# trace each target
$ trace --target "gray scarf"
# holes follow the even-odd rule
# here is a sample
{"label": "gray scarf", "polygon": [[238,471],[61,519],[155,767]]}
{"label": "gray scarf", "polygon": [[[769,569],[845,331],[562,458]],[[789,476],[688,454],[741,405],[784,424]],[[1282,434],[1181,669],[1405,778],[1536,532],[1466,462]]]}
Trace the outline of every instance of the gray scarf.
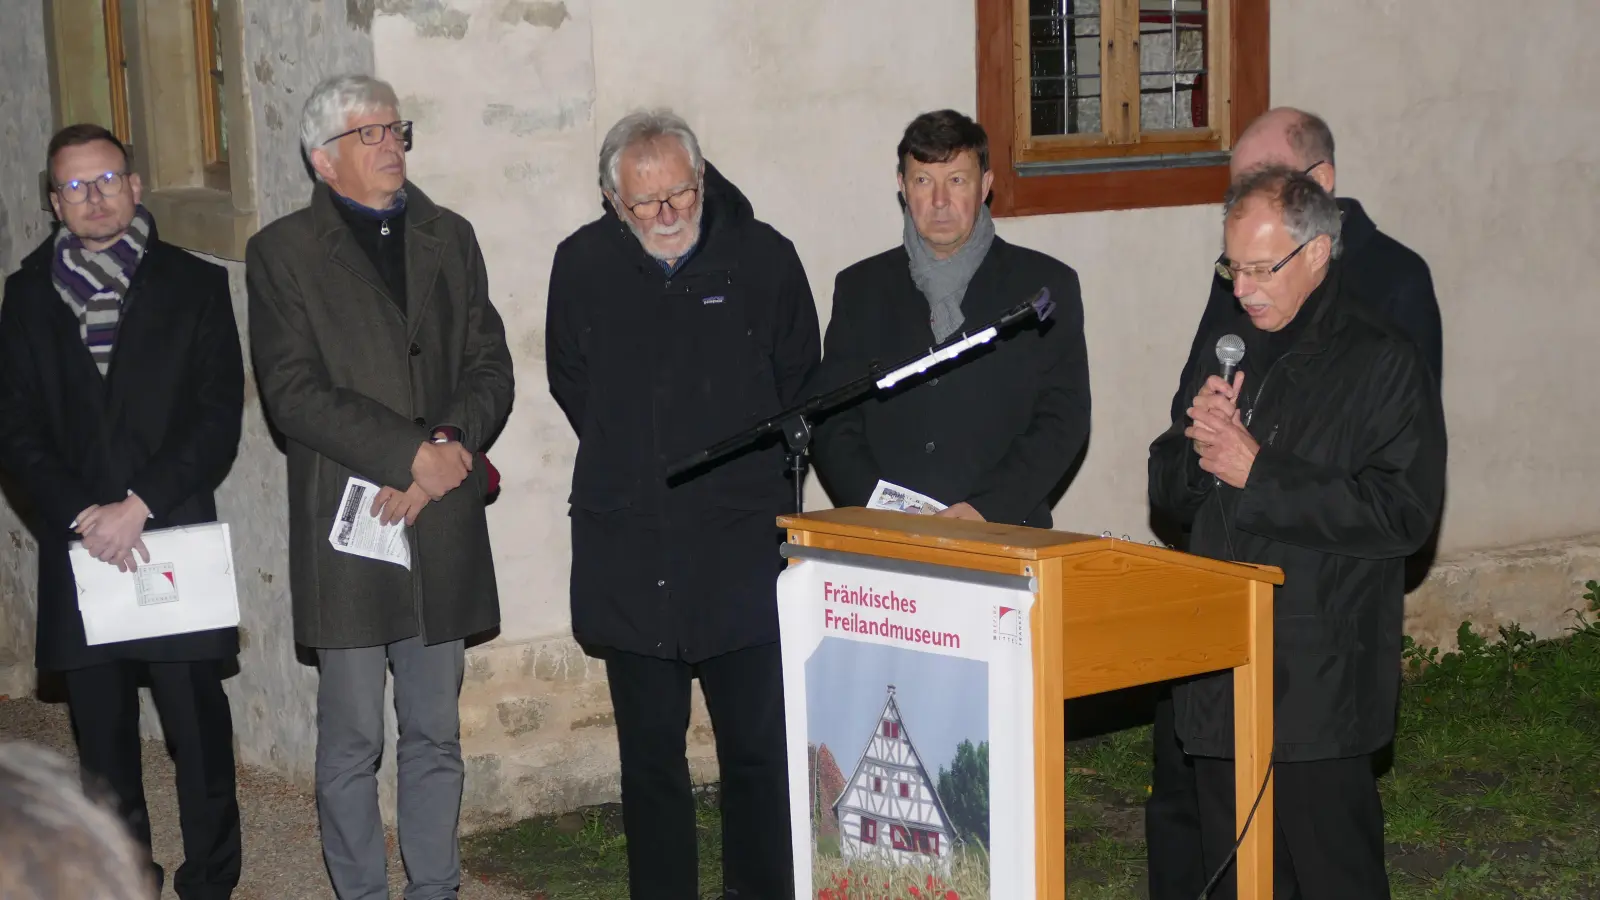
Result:
{"label": "gray scarf", "polygon": [[949,259],[937,260],[917,230],[908,208],[903,211],[904,223],[903,242],[908,254],[911,278],[931,306],[930,324],[937,342],[942,342],[961,327],[964,317],[961,307],[969,282],[988,253],[995,236],[994,225],[987,205],[980,205],[977,220],[966,242]]}

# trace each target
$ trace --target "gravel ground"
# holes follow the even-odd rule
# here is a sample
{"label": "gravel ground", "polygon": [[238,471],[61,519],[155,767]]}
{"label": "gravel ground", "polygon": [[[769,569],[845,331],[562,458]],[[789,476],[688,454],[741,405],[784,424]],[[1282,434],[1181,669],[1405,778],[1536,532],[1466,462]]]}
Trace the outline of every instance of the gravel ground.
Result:
{"label": "gravel ground", "polygon": [[[233,900],[334,900],[321,858],[314,798],[267,771],[248,766],[239,766],[238,781],[244,847],[242,879]],[[144,746],[145,789],[149,806],[155,857],[171,875],[182,861],[172,763],[161,744],[148,740]],[[22,699],[0,701],[0,741],[29,740],[75,757],[66,706]],[[488,883],[468,872],[464,874],[460,900],[533,900],[529,895],[511,892]],[[391,896],[400,897],[404,880],[392,832],[389,836]],[[161,900],[176,900],[169,883]]]}

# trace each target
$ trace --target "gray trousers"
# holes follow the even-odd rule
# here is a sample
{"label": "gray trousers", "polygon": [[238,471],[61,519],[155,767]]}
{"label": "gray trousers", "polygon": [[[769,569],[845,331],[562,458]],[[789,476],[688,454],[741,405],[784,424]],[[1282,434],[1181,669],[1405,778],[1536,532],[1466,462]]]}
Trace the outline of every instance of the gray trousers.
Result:
{"label": "gray trousers", "polygon": [[316,791],[324,860],[338,900],[388,900],[385,835],[379,809],[376,774],[384,744],[385,671],[392,668],[397,722],[398,839],[408,881],[404,900],[452,900],[457,897],[460,880],[458,829],[464,774],[459,735],[459,699],[464,667],[464,641],[425,646],[419,636],[375,648],[319,649],[318,734],[316,753]]}

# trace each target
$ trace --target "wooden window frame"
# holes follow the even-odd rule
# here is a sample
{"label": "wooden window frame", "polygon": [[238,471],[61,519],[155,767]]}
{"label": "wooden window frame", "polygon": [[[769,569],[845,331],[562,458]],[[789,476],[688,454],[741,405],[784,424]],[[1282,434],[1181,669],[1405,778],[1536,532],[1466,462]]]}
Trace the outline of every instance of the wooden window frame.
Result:
{"label": "wooden window frame", "polygon": [[220,190],[228,190],[230,182],[228,160],[224,153],[222,118],[219,114],[220,100],[215,82],[214,65],[218,49],[214,41],[215,27],[214,14],[210,0],[192,0],[196,81],[201,152],[205,186]]}
{"label": "wooden window frame", "polygon": [[[1219,202],[1229,181],[1226,154],[1244,126],[1269,108],[1270,82],[1269,0],[1216,0],[1224,24],[1210,39],[1207,68],[1218,76],[1207,79],[1209,128],[1154,132],[1133,143],[1127,137],[1137,131],[1138,95],[1113,101],[1111,92],[1138,85],[1137,76],[1114,81],[1109,73],[1139,68],[1138,18],[1112,15],[1101,21],[1103,134],[1027,138],[1030,111],[1029,44],[1025,33],[1028,0],[977,0],[978,119],[988,133],[994,181],[990,212],[998,217],[1196,205]],[[1144,168],[1132,159],[1146,160],[1153,152],[1172,156]],[[1110,114],[1115,102],[1122,103],[1123,116]],[[1113,0],[1102,0],[1102,10],[1111,9]],[[1085,171],[1069,171],[1077,164]]]}
{"label": "wooden window frame", "polygon": [[102,0],[104,26],[106,34],[106,50],[113,133],[126,144],[132,144],[132,133],[126,73],[127,63],[122,28],[120,0]]}

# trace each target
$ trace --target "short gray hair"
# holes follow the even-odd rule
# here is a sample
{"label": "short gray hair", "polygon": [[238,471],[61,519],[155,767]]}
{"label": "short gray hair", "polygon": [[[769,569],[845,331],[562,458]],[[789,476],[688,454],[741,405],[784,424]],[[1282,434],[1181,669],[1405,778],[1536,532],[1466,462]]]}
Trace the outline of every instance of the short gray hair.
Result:
{"label": "short gray hair", "polygon": [[136,844],[124,822],[109,808],[89,798],[82,789],[77,768],[51,749],[20,742],[0,744],[0,895],[10,900],[143,900],[154,895],[154,880],[144,860],[144,850]]}
{"label": "short gray hair", "polygon": [[1329,235],[1332,245],[1332,258],[1338,258],[1342,251],[1342,218],[1335,199],[1307,174],[1296,169],[1282,166],[1266,166],[1244,174],[1230,186],[1224,200],[1223,221],[1227,221],[1245,201],[1254,198],[1262,198],[1280,210],[1284,224],[1297,244],[1305,243],[1320,235]]}
{"label": "short gray hair", "polygon": [[660,108],[651,110],[635,111],[625,116],[612,126],[602,142],[599,159],[599,183],[602,189],[611,193],[616,193],[622,155],[630,148],[665,137],[677,138],[688,155],[691,167],[696,173],[700,170],[703,160],[697,137],[685,121],[669,109]]}
{"label": "short gray hair", "polygon": [[[399,110],[399,101],[393,88],[389,83],[367,75],[345,74],[326,78],[316,86],[304,104],[300,129],[301,144],[308,160],[312,151],[334,136],[347,130],[350,117],[385,109]],[[328,147],[328,153],[337,152]]]}

